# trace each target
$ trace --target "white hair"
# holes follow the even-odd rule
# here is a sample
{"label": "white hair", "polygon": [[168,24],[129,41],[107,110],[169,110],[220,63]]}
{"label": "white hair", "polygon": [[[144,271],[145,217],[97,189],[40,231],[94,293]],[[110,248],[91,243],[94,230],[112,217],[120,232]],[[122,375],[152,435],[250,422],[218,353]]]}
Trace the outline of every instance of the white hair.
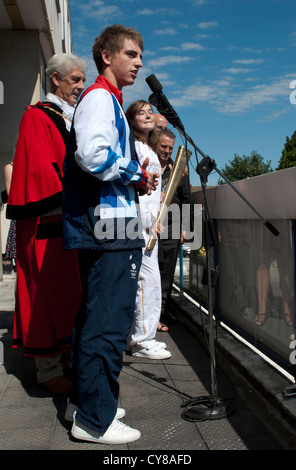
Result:
{"label": "white hair", "polygon": [[58,53],[53,56],[48,62],[46,72],[50,81],[51,87],[53,90],[54,86],[52,78],[55,71],[59,75],[60,79],[64,79],[64,77],[74,69],[77,68],[84,73],[87,69],[87,65],[85,61],[74,54]]}

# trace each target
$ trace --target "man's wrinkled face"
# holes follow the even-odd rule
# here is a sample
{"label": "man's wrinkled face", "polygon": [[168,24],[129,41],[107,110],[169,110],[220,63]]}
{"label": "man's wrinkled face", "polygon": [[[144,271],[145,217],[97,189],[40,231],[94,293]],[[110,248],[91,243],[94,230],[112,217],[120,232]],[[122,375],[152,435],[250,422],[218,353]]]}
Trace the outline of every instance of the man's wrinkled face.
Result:
{"label": "man's wrinkled face", "polygon": [[66,102],[70,105],[76,105],[80,95],[84,89],[84,85],[86,78],[85,73],[79,69],[74,69],[66,75],[63,79],[59,78],[58,74],[55,72],[53,76],[53,80],[57,88],[55,94]]}

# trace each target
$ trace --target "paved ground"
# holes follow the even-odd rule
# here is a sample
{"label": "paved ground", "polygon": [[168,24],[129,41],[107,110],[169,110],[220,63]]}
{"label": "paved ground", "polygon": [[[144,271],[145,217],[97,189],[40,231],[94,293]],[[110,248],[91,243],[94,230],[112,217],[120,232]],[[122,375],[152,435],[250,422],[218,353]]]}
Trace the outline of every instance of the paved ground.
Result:
{"label": "paved ground", "polygon": [[[172,358],[164,361],[154,361],[124,356],[124,365],[120,378],[120,404],[126,411],[124,422],[141,430],[142,435],[141,439],[128,445],[118,446],[107,446],[75,441],[70,435],[70,425],[63,419],[67,400],[61,396],[53,396],[36,384],[34,361],[23,357],[21,350],[12,350],[11,345],[14,296],[14,281],[7,279],[0,283],[0,338],[4,348],[4,364],[0,366],[0,413],[1,419],[0,450],[97,450],[110,452],[126,450],[125,455],[137,455],[131,451],[143,451],[165,453],[172,451],[182,455],[198,450],[284,450],[296,447],[278,431],[277,425],[271,424],[258,410],[256,398],[250,400],[250,395],[256,397],[250,386],[226,376],[217,367],[217,382],[220,399],[230,399],[234,412],[225,418],[212,420],[207,418],[192,423],[182,417],[184,403],[193,398],[203,396],[210,396],[212,383],[209,356],[207,352],[193,334],[180,323],[171,325],[169,333],[159,333],[159,339],[167,342],[168,348],[172,353]],[[101,452],[96,458],[102,458],[105,454]]]}

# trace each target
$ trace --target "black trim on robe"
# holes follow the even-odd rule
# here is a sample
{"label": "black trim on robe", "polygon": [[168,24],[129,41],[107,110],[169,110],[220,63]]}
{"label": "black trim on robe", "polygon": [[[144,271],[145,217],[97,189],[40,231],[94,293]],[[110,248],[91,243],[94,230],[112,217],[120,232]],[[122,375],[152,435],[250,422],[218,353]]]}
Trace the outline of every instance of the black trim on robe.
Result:
{"label": "black trim on robe", "polygon": [[[32,202],[25,205],[8,205],[6,211],[6,218],[14,220],[22,220],[42,215],[55,209],[62,206],[62,190],[60,192],[36,202]],[[52,121],[56,126],[61,135],[66,148],[68,142],[69,134],[63,117],[59,114],[57,112],[62,114],[62,109],[53,103],[49,102],[43,102],[45,103],[36,104],[35,107],[43,111]],[[60,179],[62,182],[62,177],[61,172],[56,162],[53,162],[52,164]],[[55,112],[48,108],[53,108],[56,112]]]}

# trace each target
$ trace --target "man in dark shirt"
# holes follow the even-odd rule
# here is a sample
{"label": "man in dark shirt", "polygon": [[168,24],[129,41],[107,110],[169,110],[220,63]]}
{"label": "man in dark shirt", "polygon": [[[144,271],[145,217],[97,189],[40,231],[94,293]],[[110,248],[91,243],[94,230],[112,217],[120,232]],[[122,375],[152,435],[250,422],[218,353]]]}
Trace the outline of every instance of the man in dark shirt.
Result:
{"label": "man in dark shirt", "polygon": [[[188,173],[182,179],[173,198],[170,209],[168,213],[167,224],[167,236],[164,238],[160,237],[159,242],[159,266],[161,275],[162,289],[162,300],[161,319],[158,331],[168,331],[166,326],[161,320],[167,321],[169,318],[169,306],[175,268],[179,252],[180,244],[186,241],[187,237],[185,227],[182,227],[182,204],[190,204],[191,198]],[[159,139],[156,151],[162,167],[162,193],[165,193],[173,163],[171,156],[174,148],[175,140],[175,135],[170,129],[163,129],[159,131]]]}

